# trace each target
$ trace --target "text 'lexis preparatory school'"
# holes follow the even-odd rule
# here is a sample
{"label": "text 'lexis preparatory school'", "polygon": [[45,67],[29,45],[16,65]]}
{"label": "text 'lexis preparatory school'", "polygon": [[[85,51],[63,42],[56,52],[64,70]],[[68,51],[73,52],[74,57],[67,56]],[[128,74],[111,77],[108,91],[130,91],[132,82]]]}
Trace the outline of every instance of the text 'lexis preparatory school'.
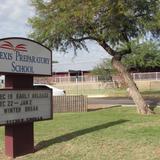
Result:
{"label": "text 'lexis preparatory school'", "polygon": [[30,73],[34,73],[34,70],[32,65],[19,65],[15,63],[18,62],[27,62],[33,64],[33,63],[36,64],[34,63],[43,64],[50,64],[50,60],[49,58],[32,56],[22,53],[18,52],[20,51],[15,51],[15,53],[4,52],[0,52],[0,59],[6,60],[9,61],[14,61],[10,64],[12,64],[12,68],[11,71],[13,72]]}

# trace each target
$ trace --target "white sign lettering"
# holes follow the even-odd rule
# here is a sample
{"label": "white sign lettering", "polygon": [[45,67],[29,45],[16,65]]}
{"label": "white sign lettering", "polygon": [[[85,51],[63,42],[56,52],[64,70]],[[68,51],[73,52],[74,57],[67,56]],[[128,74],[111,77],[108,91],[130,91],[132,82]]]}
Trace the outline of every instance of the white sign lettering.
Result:
{"label": "white sign lettering", "polygon": [[7,38],[3,39],[0,39],[0,62],[1,66],[0,68],[0,72],[5,73],[12,73],[38,75],[51,75],[52,73],[52,67],[51,69],[52,61],[51,50],[34,41],[28,39],[22,38]]}
{"label": "white sign lettering", "polygon": [[8,124],[21,123],[26,122],[44,120],[53,118],[52,117],[52,92],[49,88],[49,90],[39,90],[35,89],[37,90],[1,90],[0,93],[0,125]]}

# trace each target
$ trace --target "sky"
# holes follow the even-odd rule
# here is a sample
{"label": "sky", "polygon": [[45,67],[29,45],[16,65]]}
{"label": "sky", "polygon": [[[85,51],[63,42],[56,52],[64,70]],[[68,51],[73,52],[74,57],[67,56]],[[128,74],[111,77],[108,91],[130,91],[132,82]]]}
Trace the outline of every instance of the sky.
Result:
{"label": "sky", "polygon": [[[27,38],[27,35],[31,32],[31,28],[27,23],[27,19],[34,16],[34,8],[30,6],[30,0],[0,0],[0,38],[11,37],[23,37]],[[109,56],[106,53],[103,48],[99,47],[95,42],[87,42],[87,47],[88,45],[89,52],[88,52],[84,50],[78,51],[78,53],[76,57],[71,49],[68,54],[61,53],[57,52],[53,52],[53,60],[58,61],[58,67],[62,66],[60,65],[62,64],[63,66],[73,64],[74,67],[77,64],[81,64],[87,63],[88,65],[92,63],[93,64],[97,65],[97,63],[99,63]]]}

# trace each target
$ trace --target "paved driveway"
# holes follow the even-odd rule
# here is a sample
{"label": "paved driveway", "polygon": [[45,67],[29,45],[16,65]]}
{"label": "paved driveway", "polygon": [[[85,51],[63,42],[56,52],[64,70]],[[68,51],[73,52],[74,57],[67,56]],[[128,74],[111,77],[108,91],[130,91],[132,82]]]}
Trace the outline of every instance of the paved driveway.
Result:
{"label": "paved driveway", "polygon": [[[100,107],[103,108],[116,105],[134,105],[134,103],[132,99],[130,98],[121,98],[117,97],[119,98],[89,98],[88,100],[89,108],[96,108]],[[146,102],[152,106],[155,106],[160,105],[160,99],[151,98],[149,99],[145,99]]]}

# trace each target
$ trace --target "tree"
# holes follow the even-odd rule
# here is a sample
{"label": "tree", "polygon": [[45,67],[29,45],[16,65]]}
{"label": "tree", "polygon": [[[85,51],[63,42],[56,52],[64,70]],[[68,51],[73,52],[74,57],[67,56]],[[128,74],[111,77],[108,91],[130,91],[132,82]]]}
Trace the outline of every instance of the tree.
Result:
{"label": "tree", "polygon": [[[131,77],[121,62],[122,57],[127,54],[131,53],[130,41],[142,35],[146,36],[149,33],[158,38],[160,32],[159,28],[160,20],[160,5],[159,0],[80,0],[52,0],[48,1],[40,0],[32,0],[32,5],[35,7],[36,15],[28,20],[31,25],[34,31],[29,36],[50,48],[59,50],[66,51],[68,47],[73,46],[75,50],[84,48],[88,49],[85,44],[86,40],[90,40],[95,41],[102,47],[107,51],[105,52],[112,56],[112,63],[113,67],[123,75],[125,81],[130,89],[130,94],[134,101],[137,107],[137,111],[142,114],[150,114],[151,111],[143,99]],[[118,47],[122,45],[126,46],[125,49],[119,50]]]}
{"label": "tree", "polygon": [[108,59],[104,60],[101,64],[99,64],[93,69],[92,74],[95,75],[99,76],[99,78],[100,80],[105,82],[106,81],[112,81],[112,76],[115,72],[115,71],[112,66],[111,61],[110,59]]}
{"label": "tree", "polygon": [[142,43],[140,43],[134,42],[131,47],[132,47],[132,53],[123,57],[122,59],[122,63],[128,68],[126,69],[137,72],[152,71],[157,71],[155,70],[160,69],[160,51],[159,44],[157,42],[151,41],[146,41]]}

